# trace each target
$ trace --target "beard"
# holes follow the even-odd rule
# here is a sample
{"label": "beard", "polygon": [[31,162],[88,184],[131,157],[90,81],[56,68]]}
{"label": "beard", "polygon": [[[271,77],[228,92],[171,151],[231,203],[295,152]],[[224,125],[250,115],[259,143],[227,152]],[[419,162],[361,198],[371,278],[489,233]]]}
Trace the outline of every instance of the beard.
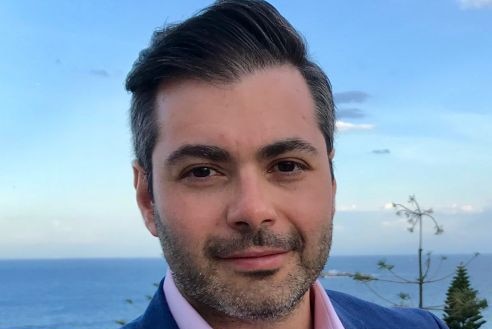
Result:
{"label": "beard", "polygon": [[[246,321],[277,321],[285,318],[294,311],[322,270],[326,262],[331,244],[332,220],[326,221],[326,225],[317,232],[308,246],[298,232],[294,230],[286,234],[277,234],[268,229],[261,228],[256,231],[245,232],[235,237],[227,238],[209,237],[200,251],[196,241],[192,241],[172,231],[166,223],[166,219],[162,221],[157,210],[154,208],[154,217],[160,242],[177,288],[193,306],[219,316]],[[279,274],[279,270],[266,270],[243,273],[225,272],[221,267],[219,259],[254,246],[276,248],[289,251],[295,255],[295,260],[291,269],[283,276]]]}

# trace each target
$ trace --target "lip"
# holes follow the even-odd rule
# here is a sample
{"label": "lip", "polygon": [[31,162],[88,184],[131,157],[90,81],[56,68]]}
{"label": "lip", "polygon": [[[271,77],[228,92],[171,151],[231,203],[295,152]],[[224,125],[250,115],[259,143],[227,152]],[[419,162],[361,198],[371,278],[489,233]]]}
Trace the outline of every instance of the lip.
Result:
{"label": "lip", "polygon": [[288,256],[289,252],[288,250],[271,249],[250,249],[231,254],[224,257],[218,258],[223,262],[230,266],[235,270],[241,272],[247,272],[262,271],[275,270],[281,267]]}

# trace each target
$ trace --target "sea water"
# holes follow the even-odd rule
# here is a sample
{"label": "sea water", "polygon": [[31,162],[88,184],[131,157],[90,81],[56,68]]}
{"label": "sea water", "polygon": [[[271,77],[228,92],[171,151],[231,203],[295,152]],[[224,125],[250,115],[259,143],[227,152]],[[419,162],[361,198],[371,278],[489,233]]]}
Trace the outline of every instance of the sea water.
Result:
{"label": "sea water", "polygon": [[[0,260],[0,329],[117,329],[123,321],[129,321],[141,314],[166,271],[167,266],[162,259],[62,259],[58,260]],[[418,306],[418,287],[414,284],[396,284],[377,281],[367,285],[343,276],[332,276],[338,274],[359,272],[372,275],[380,279],[396,279],[391,274],[378,270],[377,262],[383,259],[394,266],[395,273],[410,280],[415,280],[418,272],[416,256],[331,256],[325,269],[331,276],[321,279],[322,284],[329,289],[342,291],[383,305],[400,304],[398,294],[401,292],[410,294],[410,300],[405,302],[409,306]],[[472,287],[479,291],[480,297],[487,298],[492,305],[492,255],[481,255],[467,266]],[[453,275],[424,287],[424,306],[443,306],[446,292]],[[439,279],[453,273],[458,264],[467,260],[470,256],[465,255],[461,256],[453,255],[440,264],[439,257],[434,257],[429,278]],[[481,313],[488,322],[481,328],[492,329],[492,313],[489,307]],[[437,315],[442,318],[442,311],[433,311]]]}

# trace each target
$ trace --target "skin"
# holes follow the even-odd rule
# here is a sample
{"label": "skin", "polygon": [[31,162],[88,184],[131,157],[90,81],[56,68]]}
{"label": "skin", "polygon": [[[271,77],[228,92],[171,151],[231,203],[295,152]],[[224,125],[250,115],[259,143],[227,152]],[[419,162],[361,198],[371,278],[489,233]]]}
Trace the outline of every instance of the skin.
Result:
{"label": "skin", "polygon": [[[316,121],[313,100],[306,83],[299,71],[287,64],[257,71],[229,84],[214,84],[197,81],[187,81],[160,87],[156,99],[156,111],[159,134],[153,153],[153,197],[149,194],[145,172],[134,162],[134,180],[138,204],[148,230],[161,240],[166,258],[173,272],[178,289],[213,328],[310,328],[312,324],[309,286],[313,283],[326,260],[330,248],[336,183],[331,179],[329,161],[333,155],[327,153],[325,141]],[[267,315],[255,316],[239,308],[243,304],[245,309],[279,304],[279,310],[269,310]],[[223,309],[204,298],[215,294],[227,304],[239,300],[240,306]],[[279,311],[294,293],[300,296],[288,306]],[[198,273],[195,284],[186,281],[191,272]],[[201,297],[197,292],[201,285],[210,285]]]}

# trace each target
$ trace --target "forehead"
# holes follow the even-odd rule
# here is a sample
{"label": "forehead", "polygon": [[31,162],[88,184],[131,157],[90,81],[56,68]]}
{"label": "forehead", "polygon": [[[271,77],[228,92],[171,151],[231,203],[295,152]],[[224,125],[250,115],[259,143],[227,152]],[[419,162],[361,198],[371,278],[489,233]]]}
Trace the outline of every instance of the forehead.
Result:
{"label": "forehead", "polygon": [[286,138],[300,138],[314,144],[324,144],[324,139],[316,121],[315,105],[307,83],[299,71],[291,66],[285,65],[257,71],[229,84],[216,84],[199,81],[185,81],[169,86],[162,86],[158,91],[156,99],[156,113],[159,132],[156,148],[168,153],[184,144],[204,144],[217,145],[228,149],[240,151],[255,150],[269,143]]}

